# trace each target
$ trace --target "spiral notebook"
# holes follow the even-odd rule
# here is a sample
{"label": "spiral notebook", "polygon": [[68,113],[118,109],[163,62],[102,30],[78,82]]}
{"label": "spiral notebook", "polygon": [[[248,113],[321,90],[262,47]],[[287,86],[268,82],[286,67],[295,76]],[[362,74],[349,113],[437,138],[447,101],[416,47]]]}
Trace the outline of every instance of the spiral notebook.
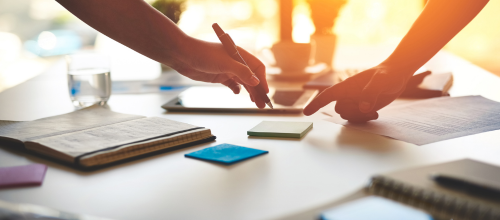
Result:
{"label": "spiral notebook", "polygon": [[60,161],[81,168],[97,167],[135,157],[147,155],[168,149],[176,149],[214,140],[216,138],[212,134],[210,129],[158,117],[147,117],[113,112],[100,106],[92,106],[70,113],[41,119],[33,121],[20,122],[12,121],[0,121],[0,144],[28,150]]}
{"label": "spiral notebook", "polygon": [[465,159],[456,161],[429,166],[396,172],[388,174],[373,177],[367,189],[368,194],[382,196],[423,210],[429,213],[436,219],[451,219],[455,220],[470,219],[479,219],[496,220],[500,219],[500,198],[486,197],[468,193],[463,191],[446,188],[434,182],[429,176],[433,173],[447,174],[467,179],[478,180],[492,186],[500,188],[500,167],[468,159]]}

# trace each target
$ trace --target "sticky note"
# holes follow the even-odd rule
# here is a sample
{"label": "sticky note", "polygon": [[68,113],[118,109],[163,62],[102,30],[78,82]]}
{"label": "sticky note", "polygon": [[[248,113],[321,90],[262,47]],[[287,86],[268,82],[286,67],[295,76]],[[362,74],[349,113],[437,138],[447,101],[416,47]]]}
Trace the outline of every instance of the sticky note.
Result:
{"label": "sticky note", "polygon": [[266,151],[250,148],[235,145],[227,144],[221,144],[216,146],[207,148],[187,154],[185,154],[185,157],[193,158],[215,162],[229,165],[238,162],[254,157],[264,154],[269,153]]}
{"label": "sticky note", "polygon": [[0,167],[0,188],[16,187],[21,186],[37,186],[42,184],[47,168],[47,166],[43,164],[31,164],[31,165],[8,167]]}
{"label": "sticky note", "polygon": [[308,131],[312,129],[314,123],[310,122],[297,122],[275,121],[263,121],[256,126],[251,129],[247,131],[247,134],[251,136],[274,137],[280,137],[299,138],[303,137]]}
{"label": "sticky note", "polygon": [[420,210],[380,197],[371,196],[360,199],[338,206],[321,214],[321,220],[365,220],[367,219],[374,220],[433,220],[432,216]]}

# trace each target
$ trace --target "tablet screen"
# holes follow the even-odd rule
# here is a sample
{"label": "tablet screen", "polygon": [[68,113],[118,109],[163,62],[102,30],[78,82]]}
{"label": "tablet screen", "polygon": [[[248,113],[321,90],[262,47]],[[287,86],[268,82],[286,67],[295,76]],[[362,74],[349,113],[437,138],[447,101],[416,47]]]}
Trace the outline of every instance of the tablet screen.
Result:
{"label": "tablet screen", "polygon": [[[240,94],[233,94],[229,88],[225,87],[203,87],[192,87],[183,92],[179,96],[179,104],[187,108],[256,108],[255,104],[250,99],[248,92],[244,89],[241,90]],[[277,90],[271,87],[268,95],[275,109],[284,108],[303,108],[314,96],[317,92],[314,90],[292,90],[288,89],[284,90]]]}

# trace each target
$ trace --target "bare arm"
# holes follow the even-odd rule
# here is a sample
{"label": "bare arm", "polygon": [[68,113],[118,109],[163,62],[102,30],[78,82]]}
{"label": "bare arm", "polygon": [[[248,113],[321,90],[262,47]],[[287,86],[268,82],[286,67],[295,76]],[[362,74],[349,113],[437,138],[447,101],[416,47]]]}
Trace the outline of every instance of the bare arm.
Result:
{"label": "bare arm", "polygon": [[172,21],[142,0],[87,0],[83,1],[65,0],[56,0],[63,6],[80,19],[95,29],[109,37],[133,49],[138,52],[159,62],[167,64],[171,62],[171,59],[176,59],[180,54],[179,46],[182,42],[187,40],[188,36],[181,31]]}
{"label": "bare arm", "polygon": [[409,31],[392,54],[385,62],[397,64],[411,68],[416,71],[431,58],[441,49],[458,33],[482,10],[489,0],[429,0],[421,14],[414,23]]}
{"label": "bare arm", "polygon": [[304,114],[310,115],[329,103],[336,100],[336,110],[345,120],[360,122],[377,119],[378,115],[377,111],[395,100],[403,91],[408,81],[415,72],[419,68],[429,60],[478,14],[489,0],[429,0],[423,11],[414,23],[409,31],[392,54],[382,63],[372,68],[362,72],[342,82],[327,89],[323,92],[304,109]]}
{"label": "bare arm", "polygon": [[262,83],[267,90],[264,65],[254,56],[239,47],[240,52],[250,68],[243,65],[232,59],[225,51],[221,44],[202,41],[188,36],[174,24],[171,20],[142,0],[57,0],[60,4],[80,19],[98,31],[130,48],[148,57],[171,67],[187,77],[200,81],[216,83],[221,83],[229,87],[235,93],[239,93],[241,83],[248,90],[257,106],[262,108],[266,105],[263,100],[255,99],[255,91],[252,87]]}

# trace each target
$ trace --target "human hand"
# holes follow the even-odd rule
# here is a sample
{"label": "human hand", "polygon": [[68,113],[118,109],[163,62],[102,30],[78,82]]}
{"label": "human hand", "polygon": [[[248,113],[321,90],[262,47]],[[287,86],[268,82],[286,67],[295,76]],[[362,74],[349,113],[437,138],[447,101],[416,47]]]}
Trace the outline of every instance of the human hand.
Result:
{"label": "human hand", "polygon": [[343,118],[351,122],[364,122],[378,118],[378,110],[384,107],[393,101],[403,92],[408,81],[411,77],[413,72],[408,70],[395,69],[388,66],[380,65],[361,72],[325,90],[308,105],[303,111],[305,115],[311,115],[326,105],[333,101],[337,101],[335,108],[336,112]]}
{"label": "human hand", "polygon": [[213,83],[220,83],[230,88],[237,95],[240,91],[240,85],[243,85],[249,93],[252,101],[260,108],[265,108],[265,101],[260,99],[256,92],[254,87],[261,83],[265,89],[267,94],[269,91],[266,79],[264,64],[254,56],[245,50],[238,47],[238,51],[249,67],[246,66],[232,59],[226,52],[222,44],[202,41],[190,37],[183,45],[179,46],[180,55],[176,57],[171,57],[170,62],[168,65],[183,75],[188,77],[194,80]]}

